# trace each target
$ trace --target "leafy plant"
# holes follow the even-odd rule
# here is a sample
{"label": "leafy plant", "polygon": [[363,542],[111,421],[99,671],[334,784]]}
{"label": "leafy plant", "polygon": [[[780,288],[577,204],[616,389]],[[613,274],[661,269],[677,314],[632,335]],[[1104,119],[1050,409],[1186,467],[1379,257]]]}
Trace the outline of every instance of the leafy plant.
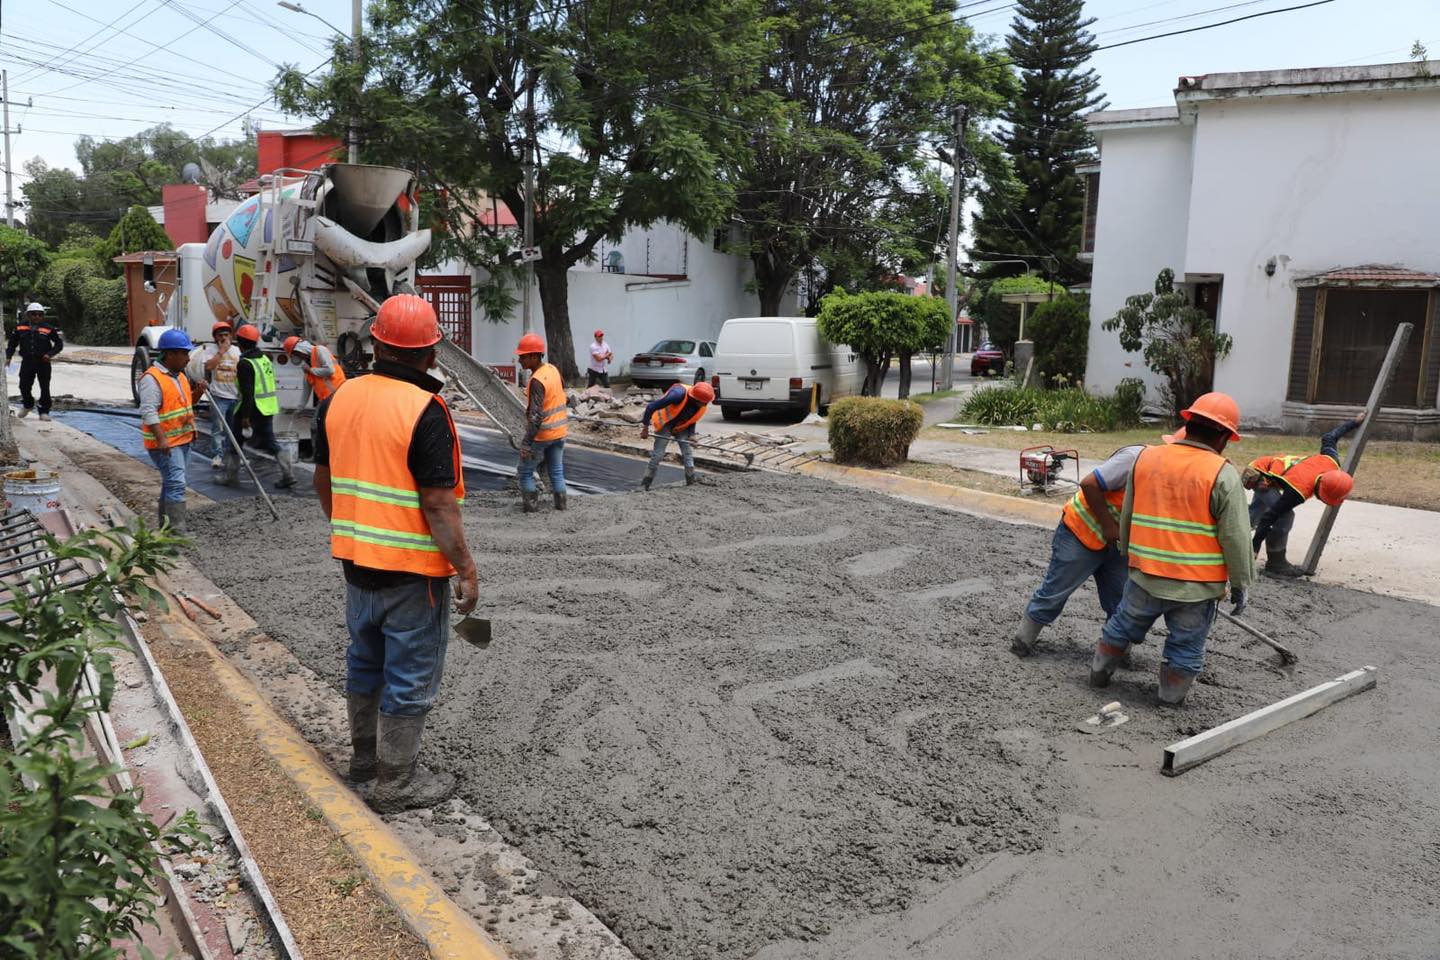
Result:
{"label": "leafy plant", "polygon": [[[977,282],[969,310],[972,319],[985,326],[988,339],[1008,355],[1013,355],[1014,342],[1019,338],[1020,305],[1003,301],[1004,294],[1043,293],[1052,295],[1057,299],[1067,295],[1064,287],[1033,274],[1018,276],[982,279]],[[1031,331],[1027,325],[1027,335]]]}
{"label": "leafy plant", "polygon": [[821,335],[831,343],[849,345],[865,359],[867,371],[862,393],[866,396],[878,395],[884,372],[892,358],[899,357],[901,361],[900,397],[908,396],[910,384],[909,361],[913,354],[942,344],[949,331],[949,311],[943,300],[931,297],[918,297],[891,291],[874,291],[851,295],[838,287],[822,301],[817,323]]}
{"label": "leafy plant", "polygon": [[1036,369],[1040,371],[1046,385],[1055,386],[1083,382],[1088,355],[1089,309],[1088,298],[1067,295],[1036,306],[1027,321],[1027,335],[1034,341]]}
{"label": "leafy plant", "polygon": [[1092,394],[1079,387],[1074,387],[1047,391],[1010,385],[978,388],[969,395],[957,414],[957,419],[963,422],[997,426],[1042,424],[1043,429],[1061,432],[1106,432],[1138,425],[1144,388],[1139,380],[1127,379],[1109,396]]}
{"label": "leafy plant", "polygon": [[910,401],[851,396],[837,401],[830,407],[828,433],[832,454],[837,463],[859,463],[887,467],[908,459],[908,449],[923,425],[924,417],[922,409]]}
{"label": "leafy plant", "polygon": [[1216,362],[1230,354],[1233,344],[1230,335],[1217,332],[1214,322],[1202,311],[1191,305],[1184,291],[1175,288],[1173,271],[1166,267],[1158,274],[1153,293],[1132,295],[1116,315],[1101,323],[1105,331],[1118,331],[1122,348],[1128,352],[1142,351],[1147,367],[1164,378],[1163,399],[1176,416],[1199,396],[1211,390]]}
{"label": "leafy plant", "polygon": [[31,237],[24,231],[0,225],[0,298],[7,312],[13,316],[14,307],[39,296],[38,288],[41,276],[49,264],[52,255],[44,243]]}
{"label": "leafy plant", "polygon": [[140,809],[140,790],[112,790],[106,779],[121,768],[99,762],[83,750],[83,729],[90,714],[109,708],[115,684],[109,651],[122,646],[117,618],[127,598],[164,608],[165,600],[144,579],[172,567],[176,539],[137,521],[126,529],[85,532],[63,542],[47,536],[46,544],[60,561],[78,560],[99,571],[88,583],[62,591],[40,571],[29,576],[30,597],[20,596],[0,606],[15,619],[0,625],[0,697],[8,710],[22,702],[32,723],[13,753],[0,753],[0,955],[48,960],[107,960],[125,955],[117,941],[138,939],[140,926],[153,923],[161,855],[192,851],[208,843],[191,810],[163,830]]}

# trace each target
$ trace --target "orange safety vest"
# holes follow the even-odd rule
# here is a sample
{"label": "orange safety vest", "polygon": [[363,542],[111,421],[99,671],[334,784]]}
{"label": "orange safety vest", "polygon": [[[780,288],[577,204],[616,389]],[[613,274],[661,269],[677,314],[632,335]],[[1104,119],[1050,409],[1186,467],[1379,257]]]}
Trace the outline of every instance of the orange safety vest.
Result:
{"label": "orange safety vest", "polygon": [[414,384],[378,374],[357,378],[355,386],[333,396],[324,422],[330,450],[332,555],[371,569],[398,571],[445,578],[457,572],[436,545],[421,506],[419,489],[408,465],[408,455],[416,424],[432,400],[439,401],[451,426],[457,502],[464,502],[464,488],[459,439],[443,399]]}
{"label": "orange safety vest", "polygon": [[[304,377],[311,388],[318,402],[322,402],[335,392],[347,379],[338,361],[331,353],[331,364],[332,372],[329,378],[323,378],[308,372],[304,373]],[[319,345],[312,345],[312,349],[309,359],[309,366],[315,366],[316,355],[321,348]]]}
{"label": "orange safety vest", "polygon": [[[1101,533],[1101,526],[1090,510],[1082,491],[1078,490],[1066,504],[1062,514],[1062,521],[1081,543],[1091,550],[1103,550],[1107,545]],[[1108,509],[1118,522],[1120,518],[1126,491],[1122,488],[1118,490],[1108,490],[1103,493]]]}
{"label": "orange safety vest", "polygon": [[[167,447],[191,443],[194,437],[194,415],[191,389],[188,377],[182,374],[177,378],[171,375],[169,371],[158,365],[152,365],[142,376],[152,377],[161,389],[161,401],[158,426],[167,440]],[[143,442],[146,449],[160,449],[154,425],[142,423],[141,428]]]}
{"label": "orange safety vest", "polygon": [[557,368],[552,364],[544,363],[534,371],[526,386],[527,410],[532,392],[538,382],[544,394],[541,426],[534,439],[539,442],[564,438],[567,434],[568,414],[567,400],[563,380]]}
{"label": "orange safety vest", "polygon": [[1324,454],[1317,454],[1305,457],[1285,457],[1286,465],[1276,478],[1290,487],[1306,501],[1315,495],[1320,477],[1326,472],[1341,469],[1341,465],[1333,458]]}
{"label": "orange safety vest", "polygon": [[1139,455],[1133,475],[1132,515],[1129,537],[1129,566],[1145,573],[1175,580],[1201,582],[1225,582],[1229,573],[1218,535],[1218,525],[1210,507],[1213,485],[1227,460],[1213,451],[1178,442],[1170,445],[1148,447]]}
{"label": "orange safety vest", "polygon": [[651,429],[656,433],[665,432],[672,436],[676,436],[698,422],[706,412],[708,405],[694,400],[695,405],[687,414],[686,405],[692,403],[692,387],[685,387],[686,395],[680,400],[655,411],[651,418]]}

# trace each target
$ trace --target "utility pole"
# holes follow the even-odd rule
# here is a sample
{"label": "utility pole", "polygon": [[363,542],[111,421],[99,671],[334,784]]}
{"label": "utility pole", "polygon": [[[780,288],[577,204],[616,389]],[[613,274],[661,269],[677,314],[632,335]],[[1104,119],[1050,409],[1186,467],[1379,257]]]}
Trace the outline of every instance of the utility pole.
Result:
{"label": "utility pole", "polygon": [[3,101],[5,188],[6,226],[14,228],[14,207],[12,185],[12,172],[9,106],[10,102],[8,96],[8,71],[0,71],[0,97]]}
{"label": "utility pole", "polygon": [[348,163],[359,164],[359,120],[358,113],[360,96],[363,90],[364,72],[361,66],[362,0],[352,0],[352,29],[351,42],[352,58],[360,72],[355,93],[356,99],[349,119],[348,142]]}
{"label": "utility pole", "polygon": [[958,262],[958,241],[963,179],[962,172],[965,132],[968,122],[968,107],[959,107],[955,111],[953,152],[952,156],[953,170],[949,217],[949,236],[947,256],[947,303],[950,309],[951,320],[946,354],[944,360],[941,390],[950,390],[954,388],[954,372],[957,330],[958,300],[957,276]]}
{"label": "utility pole", "polygon": [[534,109],[534,77],[527,83],[525,120],[526,128],[524,175],[523,249],[521,254],[525,259],[525,275],[522,306],[522,333],[527,334],[532,331],[532,288],[534,281],[534,263],[531,253],[534,241],[534,198],[535,180],[534,158],[535,136]]}

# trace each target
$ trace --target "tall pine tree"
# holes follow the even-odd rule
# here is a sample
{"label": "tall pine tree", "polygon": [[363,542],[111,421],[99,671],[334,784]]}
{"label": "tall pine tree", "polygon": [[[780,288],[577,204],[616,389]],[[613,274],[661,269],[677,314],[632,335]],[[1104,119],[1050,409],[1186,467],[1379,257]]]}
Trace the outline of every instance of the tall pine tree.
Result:
{"label": "tall pine tree", "polygon": [[1020,92],[1003,115],[1007,127],[998,134],[1006,153],[1003,169],[992,169],[980,196],[981,212],[975,221],[972,257],[975,261],[1020,257],[1029,261],[1034,269],[1072,284],[1088,278],[1089,268],[1078,260],[1084,213],[1084,188],[1075,167],[1091,157],[1094,145],[1083,117],[1103,104],[1098,74],[1086,65],[1097,44],[1088,29],[1095,19],[1083,17],[1083,0],[1019,0],[1007,46],[1008,55],[1019,75]]}

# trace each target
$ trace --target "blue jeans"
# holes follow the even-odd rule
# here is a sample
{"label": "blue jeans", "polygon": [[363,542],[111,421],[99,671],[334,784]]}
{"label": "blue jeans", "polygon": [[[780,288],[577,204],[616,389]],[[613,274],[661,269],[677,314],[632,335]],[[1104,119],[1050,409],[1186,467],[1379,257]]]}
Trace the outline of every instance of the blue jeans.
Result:
{"label": "blue jeans", "polygon": [[1051,624],[1058,618],[1071,594],[1093,576],[1101,605],[1107,617],[1113,615],[1119,604],[1128,579],[1128,561],[1113,545],[1097,551],[1087,548],[1062,521],[1054,532],[1050,561],[1041,585],[1037,588],[1026,608],[1025,615],[1033,622],[1042,625]]}
{"label": "blue jeans", "polygon": [[564,437],[549,441],[536,441],[531,444],[531,457],[520,459],[517,472],[521,489],[527,493],[533,493],[536,488],[534,473],[539,460],[544,459],[553,494],[566,492],[563,463]]}
{"label": "blue jeans", "polygon": [[1103,642],[1125,650],[1132,644],[1143,642],[1147,633],[1156,620],[1163,616],[1169,632],[1161,655],[1174,669],[1193,674],[1199,673],[1203,669],[1206,640],[1215,620],[1218,600],[1190,602],[1168,600],[1156,597],[1131,580],[1126,583],[1120,606],[1107,622],[1102,632]]}
{"label": "blue jeans", "polygon": [[672,439],[678,443],[683,465],[687,473],[694,471],[693,447],[691,441],[694,435],[693,426],[675,437],[665,433],[657,433],[653,435],[653,447],[646,473],[654,474],[664,457],[669,443]]}
{"label": "blue jeans", "polygon": [[388,715],[415,716],[428,713],[438,693],[450,631],[450,582],[425,579],[378,590],[365,590],[347,582],[347,626],[351,639],[347,654],[347,692],[363,695],[381,692],[380,711]]}
{"label": "blue jeans", "polygon": [[[1294,524],[1294,510],[1286,512],[1276,519],[1265,540],[1267,556],[1285,552],[1288,542],[1288,536]],[[1254,490],[1249,507],[1249,521],[1252,530],[1258,525],[1263,514],[1282,498],[1282,490],[1274,487],[1264,489],[1258,488]]]}
{"label": "blue jeans", "polygon": [[160,473],[162,483],[160,499],[164,502],[173,503],[183,502],[187,486],[186,461],[192,444],[187,443],[170,447],[168,451],[147,450],[148,455]]}
{"label": "blue jeans", "polygon": [[239,400],[219,398],[212,394],[209,398],[211,406],[211,457],[224,457],[230,445],[223,430],[218,421],[225,417],[226,425],[233,425],[232,412]]}

